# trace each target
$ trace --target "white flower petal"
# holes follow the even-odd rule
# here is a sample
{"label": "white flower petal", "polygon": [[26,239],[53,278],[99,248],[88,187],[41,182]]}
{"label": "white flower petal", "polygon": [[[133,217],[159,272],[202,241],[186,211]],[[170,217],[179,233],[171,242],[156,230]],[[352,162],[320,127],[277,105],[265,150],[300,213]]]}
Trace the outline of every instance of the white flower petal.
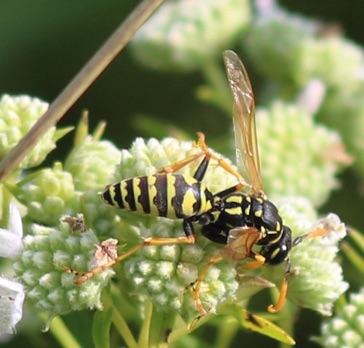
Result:
{"label": "white flower petal", "polygon": [[22,222],[20,214],[17,208],[14,204],[10,204],[9,211],[9,230],[0,229],[0,257],[13,257],[18,255],[21,251],[23,246],[22,243],[23,230],[22,226]]}
{"label": "white flower petal", "polygon": [[14,234],[20,238],[22,238],[23,234],[22,222],[20,213],[18,209],[15,204],[10,204],[9,209],[10,211],[9,228]]}
{"label": "white flower petal", "polygon": [[16,282],[0,277],[0,335],[7,334],[11,334],[15,332],[15,325],[21,320],[22,316],[22,309],[25,295],[24,292],[23,287],[20,283]]}
{"label": "white flower petal", "polygon": [[22,239],[10,231],[2,229],[0,229],[0,256],[3,257],[13,257],[17,255],[21,252],[22,248]]}

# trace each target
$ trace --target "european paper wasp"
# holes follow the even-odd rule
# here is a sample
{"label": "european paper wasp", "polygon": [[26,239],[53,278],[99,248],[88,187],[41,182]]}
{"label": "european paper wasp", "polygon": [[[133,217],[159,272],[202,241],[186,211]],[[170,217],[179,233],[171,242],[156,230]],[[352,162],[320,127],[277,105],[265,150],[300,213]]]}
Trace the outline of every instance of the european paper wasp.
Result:
{"label": "european paper wasp", "polygon": [[[165,238],[149,237],[125,253],[78,277],[75,282],[79,285],[105,269],[125,259],[142,248],[150,245],[195,244],[194,222],[202,225],[202,234],[213,242],[227,245],[220,254],[211,258],[193,286],[195,303],[201,314],[207,314],[200,300],[200,288],[210,266],[226,258],[238,261],[253,259],[245,268],[255,268],[265,264],[276,265],[286,261],[286,267],[277,304],[268,308],[272,313],[280,310],[283,306],[287,292],[288,283],[287,279],[290,271],[289,250],[303,240],[324,233],[320,231],[314,231],[293,240],[290,228],[284,225],[276,207],[265,195],[261,179],[255,122],[255,104],[253,92],[246,70],[237,55],[231,51],[224,51],[224,59],[227,73],[234,100],[233,114],[237,159],[242,174],[221,158],[208,149],[203,133],[198,133],[199,139],[197,144],[201,151],[164,168],[157,174],[130,178],[106,187],[100,196],[104,202],[120,209],[174,219],[182,219],[185,236]],[[213,194],[202,181],[212,158],[225,170],[237,178],[237,184],[220,192]],[[177,171],[200,158],[202,160],[193,176],[179,174]],[[261,247],[259,252],[252,251],[255,244]],[[250,193],[241,192],[250,187]]]}

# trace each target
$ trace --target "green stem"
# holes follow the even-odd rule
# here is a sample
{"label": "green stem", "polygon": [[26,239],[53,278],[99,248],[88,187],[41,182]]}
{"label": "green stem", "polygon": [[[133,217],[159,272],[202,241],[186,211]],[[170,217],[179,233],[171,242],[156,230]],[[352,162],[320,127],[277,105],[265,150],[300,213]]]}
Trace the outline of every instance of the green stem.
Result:
{"label": "green stem", "polygon": [[[55,317],[52,321],[49,329],[50,333],[54,336],[62,347],[68,347],[77,348],[82,346],[79,343],[76,339],[68,329],[61,318],[59,317]],[[48,319],[45,315],[40,315],[41,319],[42,318],[46,323]]]}
{"label": "green stem", "polygon": [[232,98],[230,90],[228,86],[228,81],[226,75],[221,67],[216,61],[212,61],[202,67],[202,71],[207,82],[210,88],[213,93],[212,97],[210,101],[212,102],[231,118],[232,103],[233,104]]}
{"label": "green stem", "polygon": [[145,311],[145,315],[139,338],[139,347],[142,348],[148,348],[149,346],[149,339],[150,335],[151,323],[153,311],[153,305],[151,301],[148,301],[146,305]]}
{"label": "green stem", "polygon": [[[294,322],[293,318],[295,318],[297,314],[298,310],[298,307],[294,304],[288,301],[287,300],[284,307],[279,313],[279,318],[277,321],[277,325],[286,332],[289,336],[294,337]],[[289,348],[293,346],[280,342],[280,348]]]}
{"label": "green stem", "polygon": [[126,322],[123,317],[118,310],[118,308],[114,307],[113,310],[112,315],[112,319],[113,323],[124,340],[126,345],[130,348],[138,348],[138,345],[135,339]]}
{"label": "green stem", "polygon": [[110,348],[110,328],[112,324],[112,316],[114,308],[113,308],[111,296],[111,286],[109,285],[103,289],[102,296],[103,309],[99,310],[94,313],[92,328],[92,333],[93,341],[95,348]]}
{"label": "green stem", "polygon": [[143,0],[132,13],[119,27],[105,43],[100,49],[81,70],[50,106],[46,113],[41,117],[27,134],[0,164],[0,183],[4,180],[6,176],[16,168],[24,157],[26,156],[49,129],[55,125],[109,64],[126,45],[139,28],[165,0]]}
{"label": "green stem", "polygon": [[231,317],[225,316],[227,317],[220,317],[219,319],[217,340],[215,346],[221,348],[227,348],[231,347],[231,345],[232,341],[236,334],[238,329],[239,329],[239,325],[237,320],[232,320]]}
{"label": "green stem", "polygon": [[150,343],[149,347],[160,348],[168,347],[168,340],[169,336],[173,329],[176,318],[176,313],[166,312],[159,310],[154,310],[152,314],[151,320],[149,342]]}

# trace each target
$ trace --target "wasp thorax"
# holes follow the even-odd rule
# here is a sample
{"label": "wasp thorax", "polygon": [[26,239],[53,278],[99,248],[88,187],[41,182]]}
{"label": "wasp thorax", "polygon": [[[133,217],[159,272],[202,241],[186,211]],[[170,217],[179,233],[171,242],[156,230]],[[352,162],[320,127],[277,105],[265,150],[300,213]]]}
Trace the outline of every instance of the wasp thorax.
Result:
{"label": "wasp thorax", "polygon": [[260,241],[259,245],[264,245],[276,239],[281,232],[283,227],[282,220],[276,207],[271,201],[258,198],[251,198],[249,206],[249,212],[248,209],[244,209],[247,225],[253,226],[262,232],[263,232],[264,236]]}

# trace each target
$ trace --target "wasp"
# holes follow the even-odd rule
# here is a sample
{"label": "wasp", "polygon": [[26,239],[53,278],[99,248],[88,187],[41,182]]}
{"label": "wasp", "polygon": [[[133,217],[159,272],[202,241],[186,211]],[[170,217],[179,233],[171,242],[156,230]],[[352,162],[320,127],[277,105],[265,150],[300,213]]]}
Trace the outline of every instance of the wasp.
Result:
{"label": "wasp", "polygon": [[[265,195],[261,178],[255,121],[255,100],[249,77],[241,61],[233,51],[224,51],[224,58],[228,79],[234,100],[233,117],[238,171],[221,157],[210,151],[206,144],[204,134],[199,132],[197,145],[201,151],[164,168],[159,173],[126,179],[108,186],[101,194],[101,199],[107,204],[123,210],[173,219],[181,219],[185,236],[165,238],[150,237],[123,254],[79,276],[75,282],[79,285],[105,269],[125,259],[144,247],[152,245],[185,244],[194,244],[196,240],[193,223],[201,224],[201,233],[213,242],[226,245],[222,252],[210,259],[206,267],[193,285],[196,306],[202,315],[206,314],[200,298],[200,288],[210,266],[226,258],[236,261],[251,259],[245,268],[255,268],[265,264],[274,265],[286,262],[285,271],[277,303],[268,307],[271,312],[278,312],[283,306],[287,292],[290,267],[289,253],[292,247],[299,244],[302,240],[322,234],[314,231],[293,240],[290,228],[284,225],[277,208]],[[237,184],[218,193],[213,194],[202,181],[212,158],[229,173],[237,178]],[[192,176],[178,173],[178,170],[201,158],[201,162]],[[259,252],[253,251],[254,245],[261,246]],[[243,191],[250,188],[249,193]]]}

